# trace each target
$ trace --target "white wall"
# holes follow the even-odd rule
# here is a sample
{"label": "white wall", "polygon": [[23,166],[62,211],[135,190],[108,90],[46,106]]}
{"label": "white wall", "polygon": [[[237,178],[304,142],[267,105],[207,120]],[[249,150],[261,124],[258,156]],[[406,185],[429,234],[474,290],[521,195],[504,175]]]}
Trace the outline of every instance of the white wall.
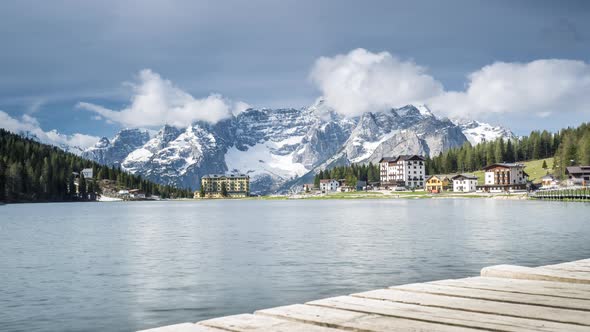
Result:
{"label": "white wall", "polygon": [[463,179],[461,180],[453,180],[453,191],[456,192],[474,192],[476,191],[477,179]]}

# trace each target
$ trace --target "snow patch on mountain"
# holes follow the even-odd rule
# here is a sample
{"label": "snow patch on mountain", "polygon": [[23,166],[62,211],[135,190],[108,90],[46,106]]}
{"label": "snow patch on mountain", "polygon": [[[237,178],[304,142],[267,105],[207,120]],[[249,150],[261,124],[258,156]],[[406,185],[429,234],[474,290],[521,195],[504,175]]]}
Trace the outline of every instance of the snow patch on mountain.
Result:
{"label": "snow patch on mountain", "polygon": [[472,145],[475,145],[485,141],[489,142],[501,138],[505,140],[511,139],[515,139],[517,137],[513,132],[506,128],[501,126],[494,126],[490,124],[477,121],[473,120],[469,121],[463,120],[455,120],[454,122],[460,127],[463,133],[467,138]]}
{"label": "snow patch on mountain", "polygon": [[285,181],[295,177],[301,176],[309,171],[303,164],[295,162],[293,156],[296,152],[292,152],[287,154],[275,154],[273,152],[287,144],[285,141],[294,141],[292,140],[284,140],[278,143],[268,142],[254,145],[243,151],[233,147],[229,149],[225,156],[225,160],[228,170],[232,172],[247,174],[255,181],[262,176],[270,175],[277,181]]}

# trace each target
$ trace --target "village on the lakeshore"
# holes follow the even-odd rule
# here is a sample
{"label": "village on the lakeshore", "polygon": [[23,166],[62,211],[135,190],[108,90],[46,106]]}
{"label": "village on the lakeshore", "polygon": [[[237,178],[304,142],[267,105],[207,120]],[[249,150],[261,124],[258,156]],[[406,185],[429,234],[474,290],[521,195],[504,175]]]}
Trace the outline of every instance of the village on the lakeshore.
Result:
{"label": "village on the lakeshore", "polygon": [[[535,182],[530,180],[523,163],[494,163],[483,168],[483,182],[474,174],[468,173],[428,175],[426,171],[426,158],[421,155],[401,155],[393,157],[382,157],[378,163],[379,173],[379,181],[372,182],[359,180],[351,184],[345,179],[338,179],[334,178],[320,179],[318,183],[307,183],[285,196],[296,197],[325,196],[337,193],[354,192],[384,192],[388,193],[415,192],[421,192],[434,195],[443,193],[500,195],[513,194],[529,194],[541,191],[545,191],[569,189],[586,189],[590,181],[590,166],[568,166],[565,171],[567,178],[561,181],[548,172]],[[200,190],[195,192],[195,198],[242,198],[252,196],[250,189],[250,177],[245,174],[211,174],[202,177]]]}

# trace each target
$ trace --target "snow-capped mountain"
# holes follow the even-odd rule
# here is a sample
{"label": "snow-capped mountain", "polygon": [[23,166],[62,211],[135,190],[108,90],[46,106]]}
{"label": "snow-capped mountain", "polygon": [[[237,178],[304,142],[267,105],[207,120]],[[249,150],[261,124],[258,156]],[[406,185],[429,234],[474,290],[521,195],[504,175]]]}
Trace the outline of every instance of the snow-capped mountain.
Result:
{"label": "snow-capped mountain", "polygon": [[158,182],[197,189],[200,177],[210,173],[241,173],[250,175],[252,192],[268,193],[288,189],[291,185],[308,179],[321,169],[342,164],[377,162],[383,155],[414,154],[436,155],[447,149],[461,145],[468,140],[461,127],[449,120],[438,118],[425,106],[409,106],[378,113],[366,113],[356,118],[345,118],[326,106],[322,100],[318,100],[313,106],[300,109],[249,109],[231,118],[212,124],[197,122],[185,128],[165,126],[151,138],[146,130],[134,129],[122,130],[112,141],[104,137],[93,147],[83,153],[84,157],[109,165],[115,165]]}
{"label": "snow-capped mountain", "polygon": [[82,157],[95,161],[99,163],[111,166],[119,166],[126,157],[132,152],[146,144],[149,139],[149,134],[147,130],[137,129],[125,129],[121,131],[111,140],[105,137],[101,138],[94,146],[86,150],[82,153]]}
{"label": "snow-capped mountain", "polygon": [[454,122],[460,127],[463,133],[467,138],[471,144],[475,145],[484,141],[493,141],[499,138],[503,138],[504,140],[517,138],[513,132],[506,128],[501,126],[493,126],[489,124],[473,120],[455,120]]}

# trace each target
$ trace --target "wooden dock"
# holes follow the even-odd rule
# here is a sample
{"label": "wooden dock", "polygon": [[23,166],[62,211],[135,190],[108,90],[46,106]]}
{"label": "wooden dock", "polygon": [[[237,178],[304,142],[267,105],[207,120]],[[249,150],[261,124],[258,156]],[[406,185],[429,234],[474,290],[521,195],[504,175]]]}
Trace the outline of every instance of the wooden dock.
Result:
{"label": "wooden dock", "polygon": [[312,301],[305,304],[297,304],[261,310],[251,314],[243,314],[212,319],[194,323],[186,323],[145,330],[151,332],[208,332],[239,331],[326,332],[349,331],[429,331],[503,331],[510,332],[533,331],[590,331],[590,259],[533,268],[508,265],[491,266],[483,269],[480,277],[437,281],[404,285],[354,294]]}
{"label": "wooden dock", "polygon": [[547,200],[576,201],[583,201],[585,202],[590,201],[590,188],[586,187],[578,187],[574,188],[565,188],[547,189],[536,191],[528,196],[535,199]]}

